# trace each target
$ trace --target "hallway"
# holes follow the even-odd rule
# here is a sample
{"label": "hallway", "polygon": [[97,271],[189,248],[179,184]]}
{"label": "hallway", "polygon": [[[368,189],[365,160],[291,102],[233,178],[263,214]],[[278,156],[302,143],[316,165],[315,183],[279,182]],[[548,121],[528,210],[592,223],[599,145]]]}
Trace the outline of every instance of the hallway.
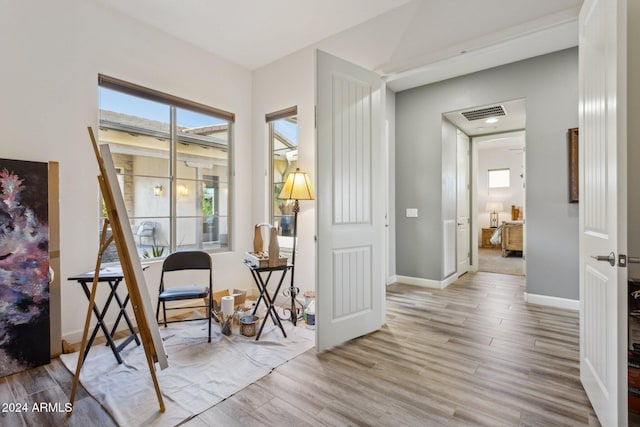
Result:
{"label": "hallway", "polygon": [[[276,415],[285,423],[299,425],[336,425],[479,426],[600,426],[579,381],[578,312],[525,304],[523,300],[524,278],[490,273],[469,273],[442,291],[394,283],[387,291],[387,324],[378,332],[357,339],[317,356],[314,349],[279,367],[266,377],[206,412],[188,425],[199,426],[216,421],[225,425],[267,425],[266,420]],[[247,401],[256,409],[245,413]],[[296,393],[281,394],[286,389],[295,389]]]}

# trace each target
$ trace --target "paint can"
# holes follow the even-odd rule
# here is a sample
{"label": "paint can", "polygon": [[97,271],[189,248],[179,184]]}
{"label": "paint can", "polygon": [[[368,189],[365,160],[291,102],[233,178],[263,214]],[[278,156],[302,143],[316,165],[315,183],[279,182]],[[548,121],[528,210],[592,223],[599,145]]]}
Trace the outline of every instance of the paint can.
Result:
{"label": "paint can", "polygon": [[315,300],[312,300],[308,306],[305,310],[305,314],[306,328],[309,329],[315,329]]}
{"label": "paint can", "polygon": [[244,336],[251,337],[256,335],[256,327],[259,317],[255,315],[248,315],[250,316],[245,316],[240,319],[240,333]]}

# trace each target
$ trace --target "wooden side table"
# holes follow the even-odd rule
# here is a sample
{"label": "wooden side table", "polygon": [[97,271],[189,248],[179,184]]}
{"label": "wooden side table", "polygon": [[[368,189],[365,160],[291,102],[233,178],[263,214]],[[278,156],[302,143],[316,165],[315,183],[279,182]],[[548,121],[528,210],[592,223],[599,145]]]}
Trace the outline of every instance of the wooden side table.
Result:
{"label": "wooden side table", "polygon": [[497,245],[493,245],[490,240],[492,236],[496,229],[497,228],[482,228],[482,236],[481,247],[484,248],[498,248],[501,246]]}

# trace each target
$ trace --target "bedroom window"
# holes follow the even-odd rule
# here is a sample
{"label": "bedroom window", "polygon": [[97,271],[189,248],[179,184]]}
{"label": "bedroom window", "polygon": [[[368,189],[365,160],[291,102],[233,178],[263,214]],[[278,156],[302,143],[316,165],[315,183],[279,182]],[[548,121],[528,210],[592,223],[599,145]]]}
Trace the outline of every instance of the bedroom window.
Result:
{"label": "bedroom window", "polygon": [[488,186],[491,190],[491,188],[506,188],[510,187],[510,169],[494,169],[492,170],[488,170]]}
{"label": "bedroom window", "polygon": [[[99,141],[110,146],[130,223],[140,258],[158,258],[180,250],[226,251],[230,249],[231,193],[231,159],[233,114],[101,75],[99,79],[99,110],[100,118]],[[110,248],[103,258],[104,262],[117,261],[117,252]],[[106,215],[103,204],[100,212],[101,224]]]}
{"label": "bedroom window", "polygon": [[270,201],[269,210],[269,222],[278,228],[278,241],[281,248],[289,251],[293,246],[293,208],[294,202],[290,200],[279,200],[278,196],[289,173],[295,171],[298,158],[298,139],[297,106],[265,115],[269,130],[270,167],[269,180],[270,184],[269,197]]}

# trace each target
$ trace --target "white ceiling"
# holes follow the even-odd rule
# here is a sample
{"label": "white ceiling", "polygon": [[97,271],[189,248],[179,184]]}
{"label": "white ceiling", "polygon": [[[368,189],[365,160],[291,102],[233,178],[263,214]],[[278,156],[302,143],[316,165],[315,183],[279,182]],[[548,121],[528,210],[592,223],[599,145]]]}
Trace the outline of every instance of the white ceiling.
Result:
{"label": "white ceiling", "polygon": [[314,45],[385,75],[388,86],[394,90],[400,90],[577,45],[577,16],[583,0],[383,0],[94,0],[250,70],[254,70],[307,46]]}
{"label": "white ceiling", "polygon": [[256,69],[287,55],[411,1],[407,0],[133,0],[96,0],[103,4],[197,46],[222,58],[251,70]]}
{"label": "white ceiling", "polygon": [[522,150],[525,146],[525,134],[523,131],[517,132],[487,136],[472,138],[479,151],[488,150],[508,150],[521,155]]}

